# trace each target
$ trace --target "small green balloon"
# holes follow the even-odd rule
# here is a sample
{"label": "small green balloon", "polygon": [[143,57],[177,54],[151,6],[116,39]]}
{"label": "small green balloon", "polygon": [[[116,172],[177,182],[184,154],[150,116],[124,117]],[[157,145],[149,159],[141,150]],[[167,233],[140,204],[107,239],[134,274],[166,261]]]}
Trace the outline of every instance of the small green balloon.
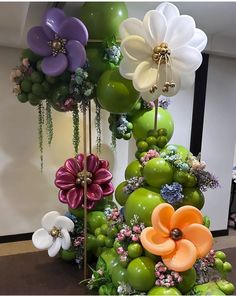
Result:
{"label": "small green balloon", "polygon": [[146,257],[143,256],[135,259],[130,262],[127,269],[127,278],[130,285],[135,289],[139,291],[145,292],[151,289],[154,285],[156,277],[155,276],[155,264],[150,258]]}
{"label": "small green balloon", "polygon": [[[146,138],[147,136],[148,131],[153,130],[155,118],[155,111],[153,108],[151,111],[143,110],[138,111],[132,116],[133,130],[133,134],[135,139],[142,138]],[[160,107],[158,109],[158,117],[157,128],[159,129],[163,128],[166,129],[167,134],[166,136],[168,141],[170,140],[173,134],[174,128],[174,123],[171,114],[166,110]]]}
{"label": "small green balloon", "polygon": [[181,281],[183,282],[178,283],[176,287],[180,290],[183,295],[188,295],[187,291],[188,292],[189,292],[195,284],[196,280],[197,277],[196,272],[194,268],[192,268],[190,269],[180,273],[181,276],[183,280]]}
{"label": "small green balloon", "polygon": [[94,234],[95,229],[101,226],[102,225],[107,223],[107,221],[106,217],[104,213],[100,211],[91,211],[93,212],[89,212],[87,216],[88,227],[90,231],[90,232]]}
{"label": "small green balloon", "polygon": [[214,295],[225,295],[225,293],[220,290],[220,289],[215,282],[209,282],[207,283],[194,286],[193,291],[195,296],[196,295]]}
{"label": "small green balloon", "polygon": [[35,72],[32,72],[31,76],[30,76],[33,83],[42,83],[44,79],[44,77],[42,73],[37,71],[33,71]]}
{"label": "small green balloon", "polygon": [[117,264],[119,265],[116,265],[113,269],[111,276],[112,282],[117,289],[118,287],[119,286],[121,282],[126,283],[127,283],[127,269],[122,266],[123,265]]}
{"label": "small green balloon", "polygon": [[36,106],[40,103],[41,99],[41,98],[32,93],[29,93],[28,96],[29,103],[34,106]]}
{"label": "small green balloon", "polygon": [[32,90],[32,82],[30,80],[26,79],[22,81],[20,86],[22,91],[28,93],[30,93]]}
{"label": "small green balloon", "polygon": [[124,2],[105,2],[101,3],[97,2],[86,2],[79,10],[79,16],[80,20],[84,23],[88,30],[90,39],[97,39],[102,40],[106,38],[109,38],[113,36],[117,36],[118,38],[119,32],[119,27],[121,22],[128,18],[128,13],[127,8]]}
{"label": "small green balloon", "polygon": [[111,275],[114,268],[119,262],[119,257],[114,248],[109,248],[101,253],[100,257],[105,261],[106,267]]}
{"label": "small green balloon", "polygon": [[203,193],[197,188],[184,188],[183,191],[184,198],[182,202],[181,201],[180,206],[189,205],[193,206],[199,209],[200,211],[203,207],[205,202],[205,199]]}
{"label": "small green balloon", "polygon": [[143,176],[146,182],[151,186],[159,188],[163,185],[165,184],[169,184],[173,181],[173,177],[174,171],[171,165],[166,161],[162,158],[158,157],[160,158],[154,158],[148,161],[143,170]]}
{"label": "small green balloon", "polygon": [[163,295],[168,295],[173,296],[178,295],[182,295],[180,291],[177,288],[173,287],[168,288],[166,287],[153,287],[148,293],[147,295],[157,295],[155,296],[160,295],[160,296]]}
{"label": "small green balloon", "polygon": [[41,59],[41,57],[33,52],[28,48],[22,50],[21,59],[28,58],[30,62],[36,62]]}
{"label": "small green balloon", "polygon": [[24,103],[28,101],[28,97],[26,93],[23,92],[19,94],[18,95],[17,97],[20,102]]}
{"label": "small green balloon", "polygon": [[158,193],[146,188],[138,188],[138,189],[131,193],[128,198],[126,203],[124,212],[125,218],[126,223],[130,225],[130,221],[134,218],[134,214],[138,216],[141,222],[142,222],[147,226],[151,226],[151,216],[153,211],[156,206],[166,201],[164,201],[164,200],[159,193]]}
{"label": "small green balloon", "polygon": [[72,261],[76,259],[76,254],[75,250],[74,250],[71,248],[68,250],[61,249],[59,253],[59,254],[64,261]]}
{"label": "small green balloon", "polygon": [[116,114],[129,112],[137,101],[139,97],[139,93],[135,90],[132,84],[132,81],[126,79],[121,76],[118,69],[109,70],[104,72],[100,78],[97,85],[97,98],[99,103],[103,108],[111,113],[116,113]]}
{"label": "small green balloon", "polygon": [[142,175],[142,166],[138,160],[135,160],[128,164],[128,165],[125,171],[125,179],[127,180],[133,177],[141,177]]}
{"label": "small green balloon", "polygon": [[38,83],[33,83],[32,87],[32,91],[35,95],[39,96],[43,96],[44,94],[44,89],[42,85]]}
{"label": "small green balloon", "polygon": [[126,202],[129,195],[130,194],[125,193],[124,188],[127,184],[127,183],[128,182],[124,181],[118,185],[115,191],[115,197],[116,201],[120,204],[118,205],[124,206]]}

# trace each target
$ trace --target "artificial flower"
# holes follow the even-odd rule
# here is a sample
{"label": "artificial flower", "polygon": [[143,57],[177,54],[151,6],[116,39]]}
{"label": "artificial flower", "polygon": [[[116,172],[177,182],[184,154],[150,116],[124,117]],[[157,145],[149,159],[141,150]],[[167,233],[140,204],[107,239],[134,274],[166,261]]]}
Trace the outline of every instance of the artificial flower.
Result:
{"label": "artificial flower", "polygon": [[67,68],[73,73],[78,67],[83,67],[86,61],[86,52],[84,47],[88,40],[88,33],[84,24],[78,19],[74,17],[66,17],[63,11],[57,8],[49,8],[43,17],[41,26],[36,26],[30,29],[27,36],[28,47],[35,53],[44,57],[41,66],[42,70],[46,75],[55,76],[62,74]]}
{"label": "artificial flower", "polygon": [[[66,160],[65,164],[58,170],[56,174],[55,185],[60,189],[59,196],[59,200],[64,203],[68,204],[70,208],[74,209],[79,207],[84,206],[84,154],[80,154],[73,158]],[[114,192],[114,188],[111,182],[112,175],[108,169],[109,165],[109,161],[101,160],[95,155],[91,154],[87,156],[87,170],[86,174],[87,190],[87,208],[91,209],[95,206],[96,202],[101,200],[104,196],[108,196]]]}
{"label": "artificial flower", "polygon": [[45,250],[48,249],[48,256],[52,257],[56,256],[60,249],[68,250],[70,248],[71,242],[70,236],[69,232],[72,232],[74,228],[74,223],[68,217],[62,216],[56,211],[51,211],[44,215],[42,219],[41,224],[43,228],[41,228],[34,232],[32,237],[32,241],[35,247],[41,250]]}
{"label": "artificial flower", "polygon": [[212,248],[213,240],[212,235],[209,229],[202,225],[203,219],[201,212],[196,208],[192,206],[184,206],[176,210],[169,204],[165,203],[157,206],[152,213],[152,223],[153,227],[148,227],[143,230],[140,237],[141,243],[146,250],[153,254],[161,256],[164,264],[170,269],[176,271],[184,271],[190,269],[195,263],[197,258],[201,258],[207,255]]}
{"label": "artificial flower", "polygon": [[154,10],[147,12],[142,22],[135,18],[129,18],[120,24],[120,34],[122,39],[121,48],[123,56],[119,69],[122,76],[133,81],[134,87],[141,92],[143,99],[148,101],[153,100],[162,94],[169,96],[175,95],[181,87],[192,84],[194,80],[194,73],[200,65],[202,61],[201,51],[205,48],[207,42],[207,38],[204,32],[195,27],[195,23],[192,17],[185,15],[180,15],[177,7],[169,3],[163,3]]}

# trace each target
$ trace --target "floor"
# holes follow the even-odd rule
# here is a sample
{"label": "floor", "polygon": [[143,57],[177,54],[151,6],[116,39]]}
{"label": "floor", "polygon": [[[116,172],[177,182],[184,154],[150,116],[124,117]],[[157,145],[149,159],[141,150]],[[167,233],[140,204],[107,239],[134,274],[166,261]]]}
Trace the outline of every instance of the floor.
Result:
{"label": "floor", "polygon": [[[39,251],[33,246],[31,239],[27,241],[22,241],[10,243],[4,243],[0,244],[0,256],[12,255],[16,254],[25,253],[35,252]],[[217,237],[213,240],[215,240],[214,248],[215,250],[231,248],[236,247],[236,230],[230,229],[229,231],[229,235],[227,236]]]}

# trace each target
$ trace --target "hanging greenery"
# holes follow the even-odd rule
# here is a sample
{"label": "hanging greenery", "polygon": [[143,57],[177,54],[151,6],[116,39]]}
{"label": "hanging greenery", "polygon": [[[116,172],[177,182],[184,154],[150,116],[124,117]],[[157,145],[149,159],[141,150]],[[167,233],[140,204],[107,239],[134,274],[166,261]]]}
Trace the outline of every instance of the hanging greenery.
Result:
{"label": "hanging greenery", "polygon": [[44,116],[44,107],[42,101],[41,101],[38,106],[38,135],[39,141],[40,159],[40,163],[41,173],[43,170],[43,134]]}
{"label": "hanging greenery", "polygon": [[47,100],[46,102],[46,132],[47,136],[48,144],[50,147],[53,137],[53,123],[52,114],[51,105]]}
{"label": "hanging greenery", "polygon": [[80,128],[79,115],[79,111],[78,104],[76,104],[72,113],[73,121],[73,143],[75,154],[78,154],[78,149],[80,141]]}
{"label": "hanging greenery", "polygon": [[96,111],[95,124],[97,136],[96,141],[96,149],[98,154],[102,153],[101,152],[101,109],[99,105],[97,103],[96,105]]}

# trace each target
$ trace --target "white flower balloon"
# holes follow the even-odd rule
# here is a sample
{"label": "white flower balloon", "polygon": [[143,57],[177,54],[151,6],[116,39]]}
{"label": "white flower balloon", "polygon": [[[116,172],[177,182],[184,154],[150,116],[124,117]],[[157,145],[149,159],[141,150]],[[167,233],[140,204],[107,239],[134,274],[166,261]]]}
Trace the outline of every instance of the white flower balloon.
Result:
{"label": "white flower balloon", "polygon": [[52,257],[56,256],[60,249],[69,250],[71,243],[69,232],[73,231],[74,227],[74,223],[68,217],[62,216],[56,211],[51,211],[44,215],[42,219],[41,224],[43,228],[41,228],[34,232],[32,239],[34,246],[40,250],[44,250],[48,249],[48,256]]}
{"label": "white flower balloon", "polygon": [[124,77],[133,81],[134,88],[141,92],[142,97],[148,101],[155,99],[162,94],[168,96],[172,96],[176,94],[180,88],[187,87],[193,83],[195,73],[202,61],[201,51],[205,48],[207,42],[207,38],[204,32],[196,28],[194,20],[192,17],[185,15],[180,15],[178,8],[174,5],[169,3],[162,3],[154,10],[148,11],[145,15],[143,21],[133,18],[129,18],[121,23],[120,28],[120,34],[122,39],[121,48],[123,58],[120,64],[120,74]]}

